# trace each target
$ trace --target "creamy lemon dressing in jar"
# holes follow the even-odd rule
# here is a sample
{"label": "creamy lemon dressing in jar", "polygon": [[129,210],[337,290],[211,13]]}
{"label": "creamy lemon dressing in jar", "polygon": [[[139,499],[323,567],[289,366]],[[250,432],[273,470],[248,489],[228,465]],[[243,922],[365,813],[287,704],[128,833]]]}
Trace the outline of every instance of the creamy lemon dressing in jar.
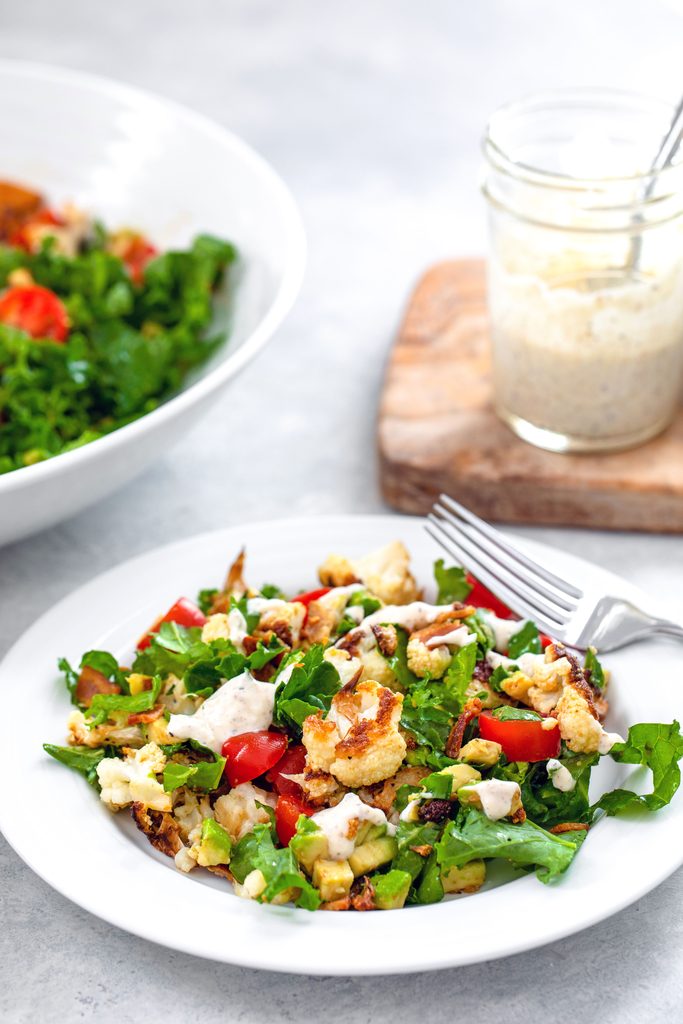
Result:
{"label": "creamy lemon dressing in jar", "polygon": [[526,441],[557,451],[604,451],[636,445],[660,432],[671,421],[680,400],[683,369],[683,167],[679,161],[653,181],[646,171],[672,115],[667,105],[626,94],[577,90],[532,98],[499,111],[491,120],[485,144],[489,167],[484,189],[490,203],[491,241],[488,269],[496,409],[501,417]]}

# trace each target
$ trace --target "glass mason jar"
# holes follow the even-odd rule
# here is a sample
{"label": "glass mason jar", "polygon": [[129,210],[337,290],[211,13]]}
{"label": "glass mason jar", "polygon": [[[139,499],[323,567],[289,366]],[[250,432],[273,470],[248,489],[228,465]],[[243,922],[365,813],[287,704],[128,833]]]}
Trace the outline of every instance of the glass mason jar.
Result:
{"label": "glass mason jar", "polygon": [[484,190],[490,210],[490,244],[488,276],[496,409],[501,418],[525,441],[554,451],[597,452],[632,447],[656,435],[670,423],[680,399],[683,380],[683,154],[657,177],[648,171],[674,111],[668,104],[626,93],[601,90],[572,90],[542,94],[504,107],[492,116],[483,145],[487,163]]}

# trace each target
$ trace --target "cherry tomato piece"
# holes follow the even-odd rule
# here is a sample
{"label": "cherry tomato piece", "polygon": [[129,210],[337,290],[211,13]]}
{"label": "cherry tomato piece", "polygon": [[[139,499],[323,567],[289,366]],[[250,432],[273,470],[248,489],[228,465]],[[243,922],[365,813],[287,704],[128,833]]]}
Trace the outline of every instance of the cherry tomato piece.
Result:
{"label": "cherry tomato piece", "polygon": [[296,826],[300,815],[304,814],[310,817],[317,809],[289,796],[279,796],[275,810],[276,831],[281,844],[286,847],[296,832]]}
{"label": "cherry tomato piece", "polygon": [[472,589],[466,599],[467,603],[477,607],[482,607],[488,609],[500,618],[508,619],[517,617],[507,605],[506,605],[487,588],[474,577],[468,573],[467,578],[468,582],[472,585]]}
{"label": "cherry tomato piece", "polygon": [[325,587],[307,592],[297,596],[292,599],[294,601],[308,606],[312,601],[317,600],[326,594],[329,593],[332,588],[328,587]]}
{"label": "cherry tomato piece", "polygon": [[248,732],[229,738],[222,746],[222,755],[227,758],[224,774],[232,787],[252,780],[265,773],[280,760],[287,746],[287,737],[280,733],[263,730],[262,731]]}
{"label": "cherry tomato piece", "polygon": [[547,648],[551,644],[554,642],[552,638],[544,633],[540,633],[539,636],[540,642],[543,649]]}
{"label": "cherry tomato piece", "polygon": [[542,721],[518,720],[500,721],[489,712],[484,711],[479,717],[479,731],[482,738],[499,743],[509,761],[534,762],[556,757],[559,753],[561,740],[559,726],[544,730]]}
{"label": "cherry tomato piece", "polygon": [[126,240],[120,253],[120,257],[123,261],[134,284],[141,284],[143,279],[145,269],[149,262],[158,255],[158,249],[143,235],[131,233]]}
{"label": "cherry tomato piece", "polygon": [[57,295],[48,289],[38,285],[9,287],[0,296],[0,321],[4,323],[24,331],[36,339],[48,339],[59,342],[67,341],[69,329],[69,321],[66,309]]}
{"label": "cherry tomato piece", "polygon": [[207,622],[206,617],[196,605],[187,598],[182,597],[169,609],[166,614],[157,619],[148,632],[137,642],[137,650],[143,650],[150,645],[153,633],[157,632],[163,622],[172,622],[185,627],[201,627]]}
{"label": "cherry tomato piece", "polygon": [[306,748],[301,744],[296,744],[288,748],[278,762],[268,772],[266,777],[278,794],[292,797],[299,800],[303,800],[303,791],[300,785],[285,776],[301,774],[305,768]]}

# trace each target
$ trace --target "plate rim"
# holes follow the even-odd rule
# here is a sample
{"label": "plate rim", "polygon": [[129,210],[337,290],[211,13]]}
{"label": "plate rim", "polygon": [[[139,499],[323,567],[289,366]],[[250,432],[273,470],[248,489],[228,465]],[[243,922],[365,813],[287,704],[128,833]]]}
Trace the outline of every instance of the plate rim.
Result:
{"label": "plate rim", "polygon": [[[271,956],[259,957],[257,945],[247,942],[244,951],[232,949],[227,957],[222,951],[205,947],[193,937],[186,941],[182,934],[160,936],[153,920],[140,915],[131,922],[124,905],[120,913],[110,907],[104,912],[97,899],[81,891],[74,892],[73,883],[56,880],[38,862],[32,851],[26,852],[6,825],[9,805],[0,804],[0,827],[8,842],[26,864],[55,890],[97,917],[140,937],[183,952],[222,962],[286,973],[302,973],[321,976],[362,976],[434,970],[492,960],[526,951],[579,932],[617,913],[659,885],[683,862],[683,849],[674,857],[668,857],[658,870],[611,902],[609,908],[599,907],[589,914],[584,914],[579,922],[559,920],[539,938],[533,934],[495,944],[487,955],[468,951],[448,952],[448,946],[436,943],[407,968],[405,961],[377,967],[370,963],[349,968],[342,963],[302,964],[295,954],[284,952],[276,962]],[[6,666],[25,643],[44,628],[47,621],[66,605],[77,604],[85,592],[106,585],[113,575],[135,572],[137,564],[149,558],[157,559],[176,549],[215,543],[228,535],[237,542],[240,531],[265,535],[274,528],[301,531],[313,524],[330,530],[341,529],[351,534],[354,525],[374,529],[386,536],[389,531],[400,532],[403,527],[412,530],[424,520],[418,517],[381,514],[362,515],[302,516],[285,519],[271,519],[248,524],[235,524],[151,548],[85,582],[40,616],[15,642],[0,663],[0,686],[5,682]],[[248,920],[250,910],[258,912],[257,927],[279,919],[310,920],[312,916],[305,911],[265,907],[231,899],[225,918]],[[353,933],[356,925],[347,925],[345,919],[356,915],[325,914],[331,928],[342,933]],[[515,881],[511,887],[520,892],[531,883],[536,893],[553,891],[540,886],[532,875]],[[437,907],[415,907],[410,910],[412,920],[417,924],[417,915],[433,914]],[[169,890],[186,880],[171,870]],[[532,541],[528,546],[539,550],[548,549],[547,545]],[[493,896],[500,889],[478,895],[479,900]],[[439,920],[435,919],[434,935],[439,936]],[[624,581],[629,590],[639,592],[638,588]],[[140,857],[140,850],[134,849],[135,856]],[[371,915],[371,920],[385,915]],[[201,885],[204,891],[216,892]],[[666,815],[666,808],[657,819]]]}

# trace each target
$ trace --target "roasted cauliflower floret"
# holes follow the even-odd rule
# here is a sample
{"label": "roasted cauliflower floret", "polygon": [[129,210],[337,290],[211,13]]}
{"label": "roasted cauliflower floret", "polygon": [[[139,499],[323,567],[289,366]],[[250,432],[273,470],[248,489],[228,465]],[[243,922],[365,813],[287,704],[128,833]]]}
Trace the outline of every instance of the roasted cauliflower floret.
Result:
{"label": "roasted cauliflower floret", "polygon": [[184,842],[194,841],[194,834],[201,826],[204,819],[214,817],[208,796],[204,795],[198,795],[183,787],[173,792],[173,815],[180,828],[180,834]]}
{"label": "roasted cauliflower floret", "polygon": [[406,743],[399,730],[403,697],[382,686],[374,680],[365,680],[350,691],[341,691],[333,698],[330,710],[326,718],[320,714],[308,717],[303,724],[303,742],[307,750],[307,768],[327,772],[344,785],[353,788],[370,785],[388,778],[398,770],[406,753]]}
{"label": "roasted cauliflower floret", "polygon": [[577,753],[592,753],[598,750],[603,729],[595,714],[588,696],[583,694],[572,685],[568,684],[564,688],[562,695],[555,708],[555,715],[559,723],[561,737],[566,743],[569,749]]}
{"label": "roasted cauliflower floret", "polygon": [[227,613],[217,613],[209,616],[202,628],[201,640],[205,643],[210,643],[218,639],[230,639],[230,626]]}
{"label": "roasted cauliflower floret", "polygon": [[130,726],[126,724],[104,723],[93,728],[88,727],[84,714],[79,710],[75,710],[70,713],[67,723],[69,745],[83,745],[94,748],[106,745],[137,747],[144,745],[144,739],[138,725]]}
{"label": "roasted cauliflower floret", "polygon": [[258,626],[254,631],[254,635],[259,637],[265,634],[274,633],[282,643],[291,648],[296,647],[300,641],[302,628],[306,617],[306,607],[298,602],[283,602],[274,603],[263,610]]}
{"label": "roasted cauliflower floret", "polygon": [[232,789],[229,793],[218,798],[214,805],[214,815],[217,822],[224,827],[233,840],[237,841],[253,829],[255,825],[261,823],[268,824],[270,820],[268,812],[257,804],[261,804],[274,808],[276,801],[273,795],[247,782],[239,785]]}
{"label": "roasted cauliflower floret", "polygon": [[520,658],[522,671],[514,673],[502,682],[501,688],[508,696],[529,706],[541,714],[548,714],[554,709],[562,694],[565,684],[572,678],[573,666],[566,656],[558,657],[554,647],[550,644],[545,653],[545,661],[537,660],[537,656],[524,655]]}
{"label": "roasted cauliflower floret", "polygon": [[409,569],[410,556],[404,545],[399,541],[395,541],[388,545],[359,559],[351,560],[339,555],[330,555],[319,569],[319,577],[323,585],[337,587],[360,581],[374,594],[388,604],[406,604],[418,599],[420,594],[415,581]]}
{"label": "roasted cauliflower floret", "polygon": [[170,811],[172,806],[172,796],[165,791],[162,784],[157,780],[156,775],[162,772],[166,763],[166,758],[162,750],[154,743],[149,743],[137,751],[126,749],[124,758],[102,758],[97,767],[98,778],[101,788],[100,798],[115,811],[134,802],[156,811]]}
{"label": "roasted cauliflower floret", "polygon": [[415,675],[422,677],[428,674],[434,679],[440,679],[445,673],[452,659],[452,653],[447,645],[428,647],[418,636],[411,636],[407,646],[407,661],[408,667]]}

